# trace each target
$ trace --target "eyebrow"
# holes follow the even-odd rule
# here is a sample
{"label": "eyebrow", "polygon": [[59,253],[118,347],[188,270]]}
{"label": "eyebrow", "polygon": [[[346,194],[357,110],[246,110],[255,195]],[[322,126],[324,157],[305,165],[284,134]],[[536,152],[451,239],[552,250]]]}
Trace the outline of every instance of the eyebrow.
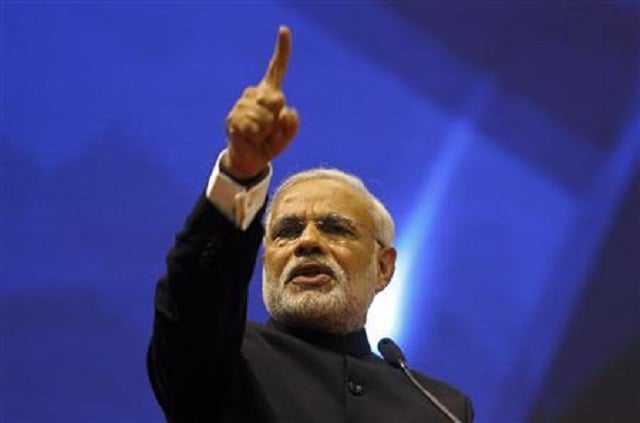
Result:
{"label": "eyebrow", "polygon": [[342,223],[346,224],[356,231],[359,226],[364,226],[362,225],[357,223],[351,219],[347,217],[340,214],[333,212],[335,213],[329,213],[315,220],[331,220]]}
{"label": "eyebrow", "polygon": [[[336,212],[329,212],[314,219],[312,221],[333,219],[333,220],[342,222],[346,224],[357,233],[360,232],[358,228],[362,227],[364,231],[371,235],[377,244],[382,247],[386,245],[380,240],[378,238],[373,231],[369,229],[363,224],[357,222],[352,219],[340,214]],[[270,225],[271,227],[266,235],[268,237],[274,237],[274,229],[278,229],[278,228],[288,224],[301,224],[306,221],[299,216],[294,214],[287,214],[277,219]]]}
{"label": "eyebrow", "polygon": [[290,215],[286,215],[277,219],[273,222],[272,227],[276,227],[280,226],[284,224],[293,223],[299,223],[303,222],[303,219],[302,219],[298,216],[291,214]]}
{"label": "eyebrow", "polygon": [[[335,212],[331,212],[329,213],[323,214],[311,220],[314,221],[318,221],[329,220],[338,221],[346,224],[355,229],[362,225],[357,224],[354,220]],[[294,214],[290,214],[279,218],[273,222],[272,227],[276,228],[283,225],[290,224],[297,224],[305,222],[306,220]]]}

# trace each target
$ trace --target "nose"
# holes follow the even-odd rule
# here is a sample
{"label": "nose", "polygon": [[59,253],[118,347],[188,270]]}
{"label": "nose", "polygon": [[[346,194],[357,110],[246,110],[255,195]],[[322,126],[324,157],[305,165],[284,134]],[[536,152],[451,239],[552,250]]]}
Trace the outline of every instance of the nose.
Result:
{"label": "nose", "polygon": [[301,257],[313,255],[321,255],[325,253],[324,246],[321,233],[318,230],[313,222],[309,222],[306,226],[304,230],[297,239],[297,243],[294,252],[295,256]]}

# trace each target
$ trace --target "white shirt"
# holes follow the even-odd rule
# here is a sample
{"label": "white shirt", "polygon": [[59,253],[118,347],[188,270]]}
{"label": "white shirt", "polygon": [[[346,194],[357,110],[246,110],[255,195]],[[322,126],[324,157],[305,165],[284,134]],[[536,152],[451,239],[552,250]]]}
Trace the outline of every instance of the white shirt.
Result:
{"label": "white shirt", "polygon": [[267,193],[272,175],[272,168],[269,163],[267,175],[259,182],[248,189],[220,171],[219,165],[222,155],[226,152],[226,148],[219,155],[210,175],[206,191],[206,195],[209,201],[213,204],[238,227],[244,230],[250,225],[259,210],[265,202]]}

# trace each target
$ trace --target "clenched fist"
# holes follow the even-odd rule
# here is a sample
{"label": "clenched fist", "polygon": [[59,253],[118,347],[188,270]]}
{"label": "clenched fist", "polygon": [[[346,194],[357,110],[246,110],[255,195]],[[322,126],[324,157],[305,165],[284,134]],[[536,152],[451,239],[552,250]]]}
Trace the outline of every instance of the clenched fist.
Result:
{"label": "clenched fist", "polygon": [[282,152],[296,134],[299,126],[299,119],[295,110],[287,106],[282,86],[291,50],[291,32],[287,27],[281,26],[279,32],[273,55],[263,79],[256,85],[247,88],[228,114],[226,124],[228,140],[228,151],[221,163],[225,171],[238,180],[249,179],[260,173],[272,159]]}

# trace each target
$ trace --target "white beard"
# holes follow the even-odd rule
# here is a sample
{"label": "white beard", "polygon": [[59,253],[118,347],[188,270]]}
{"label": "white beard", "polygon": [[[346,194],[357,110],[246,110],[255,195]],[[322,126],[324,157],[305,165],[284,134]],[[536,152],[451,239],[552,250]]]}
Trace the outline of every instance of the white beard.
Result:
{"label": "white beard", "polygon": [[271,316],[276,320],[290,326],[300,327],[332,333],[345,334],[363,328],[366,321],[366,314],[375,294],[374,290],[367,288],[373,285],[373,280],[376,275],[377,265],[374,259],[364,273],[349,278],[342,268],[333,261],[321,259],[317,261],[331,268],[335,278],[331,283],[330,291],[315,289],[299,289],[286,283],[289,274],[296,263],[292,260],[286,265],[277,281],[269,279],[263,266],[263,279],[262,286],[264,303]]}

